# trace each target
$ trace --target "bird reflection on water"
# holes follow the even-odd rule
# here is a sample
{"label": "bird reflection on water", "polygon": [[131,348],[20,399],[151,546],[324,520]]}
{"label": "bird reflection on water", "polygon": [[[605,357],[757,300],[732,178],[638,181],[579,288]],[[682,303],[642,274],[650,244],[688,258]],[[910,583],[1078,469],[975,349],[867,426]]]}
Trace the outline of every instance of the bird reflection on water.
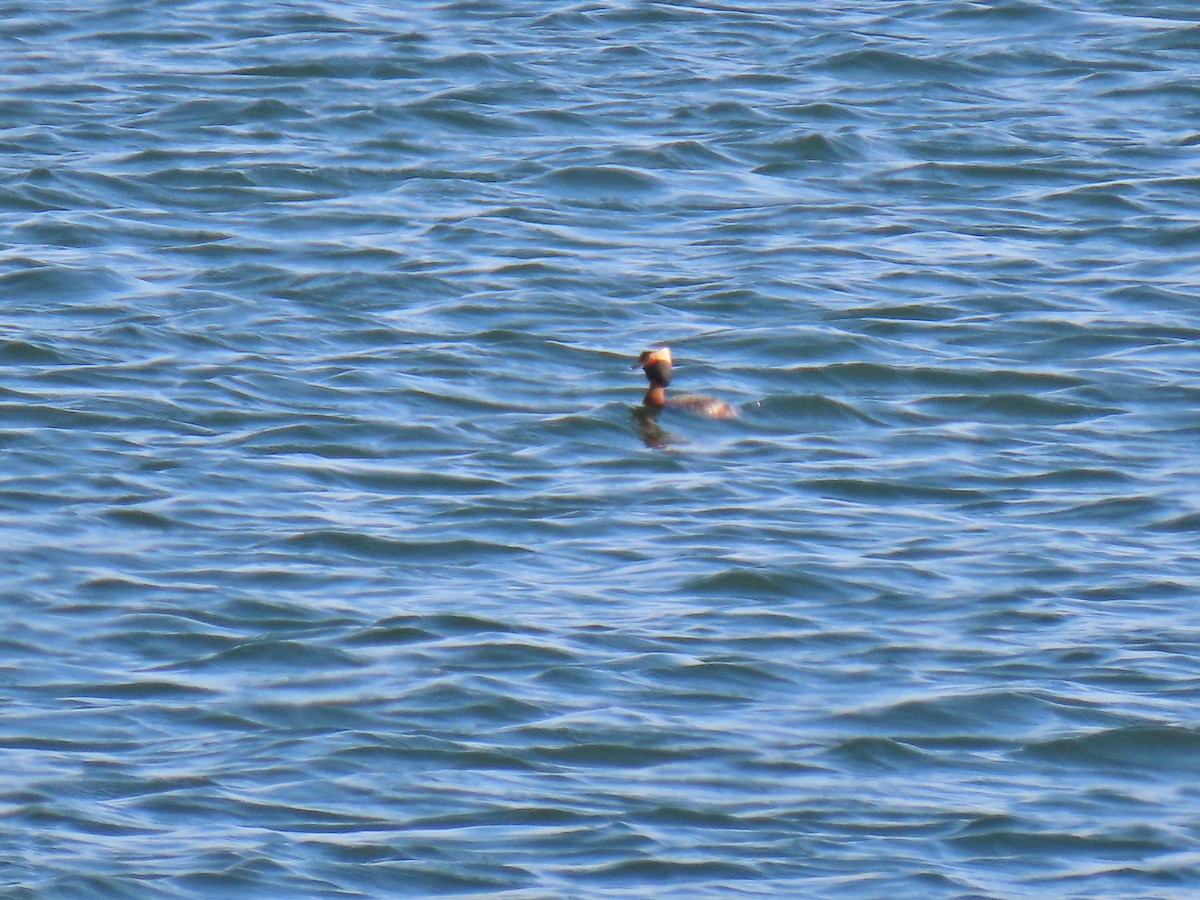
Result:
{"label": "bird reflection on water", "polygon": [[654,449],[662,449],[671,450],[673,444],[682,443],[682,439],[673,436],[661,426],[658,420],[660,408],[641,406],[631,408],[631,413],[638,433],[646,447]]}

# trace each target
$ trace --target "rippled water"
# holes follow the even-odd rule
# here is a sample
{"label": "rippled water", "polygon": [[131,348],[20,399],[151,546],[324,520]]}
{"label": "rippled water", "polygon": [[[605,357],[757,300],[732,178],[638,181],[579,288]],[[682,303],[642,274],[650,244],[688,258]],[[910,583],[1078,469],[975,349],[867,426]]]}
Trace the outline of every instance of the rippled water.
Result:
{"label": "rippled water", "polygon": [[[1200,12],[1180,0],[849,0],[835,4],[517,0],[446,3],[0,3],[0,596],[6,626],[0,641],[0,887],[6,896],[1018,897],[1190,897],[1200,892],[1200,550],[1200,363]],[[680,389],[713,392],[740,405],[738,421],[633,415],[645,381],[628,366],[640,349],[670,343]]]}

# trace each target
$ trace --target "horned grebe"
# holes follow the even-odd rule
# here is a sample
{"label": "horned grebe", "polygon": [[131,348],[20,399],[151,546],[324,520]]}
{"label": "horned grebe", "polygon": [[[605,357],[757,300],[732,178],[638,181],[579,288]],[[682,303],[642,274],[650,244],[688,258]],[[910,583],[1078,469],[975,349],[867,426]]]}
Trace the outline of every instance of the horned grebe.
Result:
{"label": "horned grebe", "polygon": [[649,382],[649,386],[643,400],[645,408],[658,409],[668,405],[673,408],[683,408],[702,415],[718,418],[734,418],[737,414],[733,407],[725,401],[701,395],[687,394],[677,395],[667,401],[665,389],[671,382],[672,358],[670,349],[666,347],[643,351],[632,368],[642,368]]}

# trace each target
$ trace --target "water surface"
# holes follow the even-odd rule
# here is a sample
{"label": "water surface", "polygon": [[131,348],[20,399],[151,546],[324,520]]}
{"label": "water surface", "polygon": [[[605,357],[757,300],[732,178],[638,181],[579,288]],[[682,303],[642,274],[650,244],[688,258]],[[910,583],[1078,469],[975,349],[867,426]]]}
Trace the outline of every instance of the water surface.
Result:
{"label": "water surface", "polygon": [[[11,897],[391,896],[632,897],[1188,897],[1200,892],[1199,480],[1200,332],[1200,13],[1184,2],[1041,0],[723,4],[692,2],[227,3],[53,3],[0,5],[0,600],[6,625],[0,641],[0,886]],[[628,365],[642,348],[669,343],[678,387],[736,402],[737,422],[634,415],[644,382]]]}

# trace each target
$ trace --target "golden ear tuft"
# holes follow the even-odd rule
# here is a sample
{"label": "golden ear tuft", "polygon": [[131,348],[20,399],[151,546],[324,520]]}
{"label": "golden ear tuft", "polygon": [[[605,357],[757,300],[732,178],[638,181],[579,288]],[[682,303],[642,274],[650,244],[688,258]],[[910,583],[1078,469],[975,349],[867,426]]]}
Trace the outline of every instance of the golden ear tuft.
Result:
{"label": "golden ear tuft", "polygon": [[643,351],[639,358],[639,364],[643,367],[655,362],[663,362],[668,365],[672,365],[672,358],[670,349],[667,347],[662,347]]}

